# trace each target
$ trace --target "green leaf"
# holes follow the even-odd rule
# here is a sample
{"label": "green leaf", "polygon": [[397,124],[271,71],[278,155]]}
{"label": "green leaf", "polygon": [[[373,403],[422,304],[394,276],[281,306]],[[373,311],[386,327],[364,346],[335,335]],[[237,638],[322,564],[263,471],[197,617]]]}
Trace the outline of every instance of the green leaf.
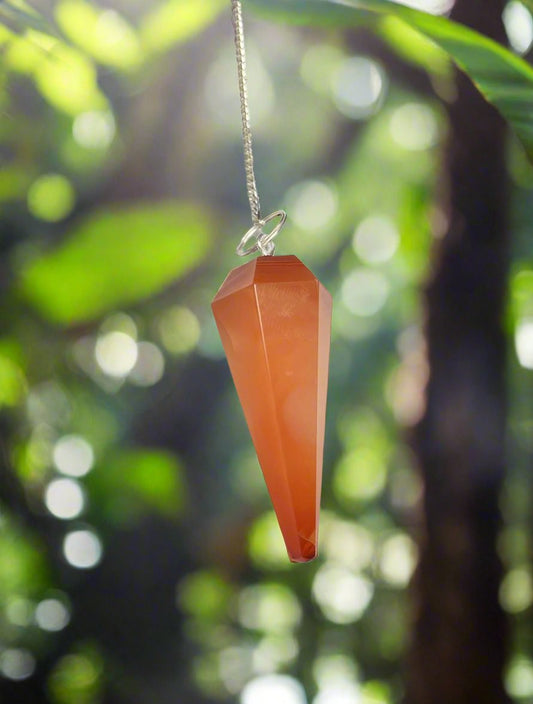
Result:
{"label": "green leaf", "polygon": [[177,518],[183,511],[186,504],[186,486],[182,468],[175,455],[162,451],[143,448],[123,451],[112,456],[93,471],[87,480],[87,485],[96,506],[106,514],[108,520],[121,523],[127,522],[148,511],[157,512],[171,519]]}
{"label": "green leaf", "polygon": [[134,69],[141,63],[143,57],[139,40],[134,30],[124,17],[115,11],[100,9],[85,0],[63,0],[55,7],[55,14],[59,25],[69,39],[88,53],[97,61],[102,64],[125,70]]}
{"label": "green leaf", "polygon": [[268,13],[272,14],[276,10],[282,19],[321,20],[327,7],[331,8],[332,15],[341,26],[361,22],[361,12],[369,12],[384,16],[395,16],[433,42],[448,54],[461,69],[467,73],[484,97],[496,107],[513,128],[523,143],[530,159],[533,159],[533,68],[524,60],[494,41],[466,27],[444,17],[432,15],[385,0],[250,0],[250,4],[262,10],[268,5]]}
{"label": "green leaf", "polygon": [[140,27],[141,38],[147,50],[157,52],[166,50],[174,45],[188,40],[208,26],[224,8],[228,9],[227,3],[223,0],[168,0],[152,10],[144,17]]}
{"label": "green leaf", "polygon": [[208,251],[211,237],[208,219],[194,207],[176,202],[162,202],[149,205],[117,208],[96,213],[77,225],[57,248],[36,258],[20,267],[18,289],[25,299],[52,322],[65,325],[92,320],[122,305],[135,303],[156,293],[198,265]]}

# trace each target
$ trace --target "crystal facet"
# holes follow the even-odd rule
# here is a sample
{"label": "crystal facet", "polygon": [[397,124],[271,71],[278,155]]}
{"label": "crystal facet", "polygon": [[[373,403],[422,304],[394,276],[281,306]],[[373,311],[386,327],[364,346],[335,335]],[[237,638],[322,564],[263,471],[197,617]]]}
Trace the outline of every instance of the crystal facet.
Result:
{"label": "crystal facet", "polygon": [[238,394],[256,450],[290,558],[294,562],[307,562],[317,556],[318,522],[321,488],[332,304],[330,294],[306,267],[294,256],[258,257],[231,271],[213,300],[212,308]]}

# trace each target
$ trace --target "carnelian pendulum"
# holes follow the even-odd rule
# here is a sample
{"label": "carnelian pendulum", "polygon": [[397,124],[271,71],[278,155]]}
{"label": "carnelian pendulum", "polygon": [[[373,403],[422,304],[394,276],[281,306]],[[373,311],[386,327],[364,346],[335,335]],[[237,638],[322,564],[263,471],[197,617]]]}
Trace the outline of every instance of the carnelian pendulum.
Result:
{"label": "carnelian pendulum", "polygon": [[[279,210],[262,219],[255,177],[247,93],[245,48],[241,0],[231,0],[239,85],[247,189],[253,224],[237,248],[237,254],[244,257],[257,251],[264,255],[230,271],[213,301],[212,308],[233,378],[290,558],[294,562],[306,562],[316,558],[322,473],[332,303],[330,294],[306,267],[294,256],[274,256],[274,240],[286,221],[286,213]],[[267,224],[278,219],[277,225],[269,233],[264,230]],[[246,247],[251,239],[255,244]]]}
{"label": "carnelian pendulum", "polygon": [[231,271],[213,300],[212,308],[233,378],[269,491],[290,558],[294,562],[306,562],[317,556],[318,522],[321,488],[332,303],[330,294],[308,269],[294,256],[262,256]]}

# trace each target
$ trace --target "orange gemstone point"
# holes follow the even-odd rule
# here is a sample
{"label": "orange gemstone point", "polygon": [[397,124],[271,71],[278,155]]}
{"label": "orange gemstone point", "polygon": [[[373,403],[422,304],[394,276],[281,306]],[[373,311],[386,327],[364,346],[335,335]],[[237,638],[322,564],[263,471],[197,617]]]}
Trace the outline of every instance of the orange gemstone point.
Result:
{"label": "orange gemstone point", "polygon": [[213,300],[212,308],[235,384],[290,558],[294,562],[306,562],[316,558],[321,487],[332,301],[330,294],[306,267],[294,255],[258,258],[231,271]]}

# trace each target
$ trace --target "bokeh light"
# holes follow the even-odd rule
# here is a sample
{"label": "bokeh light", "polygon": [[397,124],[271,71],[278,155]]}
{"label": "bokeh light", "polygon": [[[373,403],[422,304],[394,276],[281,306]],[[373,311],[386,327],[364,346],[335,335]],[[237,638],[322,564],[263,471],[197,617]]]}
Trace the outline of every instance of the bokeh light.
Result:
{"label": "bokeh light", "polygon": [[45,504],[49,511],[55,516],[62,519],[71,519],[80,515],[83,510],[85,502],[84,495],[81,487],[78,482],[73,479],[66,478],[52,480],[46,488],[45,497]]}
{"label": "bokeh light", "polygon": [[355,315],[363,317],[371,317],[380,311],[384,306],[387,300],[389,294],[390,288],[388,281],[381,273],[367,269],[361,268],[353,271],[345,278],[342,287],[342,300],[347,309]]}
{"label": "bokeh light", "polygon": [[354,251],[365,264],[379,264],[389,261],[394,255],[398,248],[400,239],[398,230],[394,222],[389,217],[378,215],[372,215],[360,222],[355,231],[352,243]]}
{"label": "bokeh light", "polygon": [[87,111],[76,116],[74,120],[72,129],[73,135],[77,143],[84,148],[92,150],[103,150],[109,147],[114,138],[116,129],[115,122],[113,115],[110,111]]}
{"label": "bokeh light", "polygon": [[391,117],[390,126],[391,135],[396,143],[403,148],[410,151],[421,151],[431,148],[437,143],[439,136],[439,131],[434,112],[427,104],[411,102],[395,109]]}
{"label": "bokeh light", "polygon": [[521,320],[517,325],[515,335],[515,344],[516,352],[520,365],[527,369],[533,369],[533,319],[528,319]]}
{"label": "bokeh light", "polygon": [[296,597],[289,588],[281,584],[263,584],[245,588],[241,593],[239,599],[239,620],[247,628],[276,633],[281,632],[295,628],[299,624],[301,617],[301,608]]}
{"label": "bokeh light", "polygon": [[27,201],[29,210],[35,217],[48,222],[57,222],[63,219],[72,211],[75,201],[75,192],[69,180],[65,177],[59,174],[47,174],[38,178],[31,186],[28,192]]}
{"label": "bokeh light", "polygon": [[533,602],[533,577],[528,566],[522,566],[511,569],[505,576],[500,587],[500,602],[503,608],[509,613],[517,614],[522,612],[529,608]]}
{"label": "bokeh light", "polygon": [[63,630],[68,624],[70,620],[70,615],[69,611],[63,602],[55,598],[48,598],[40,601],[35,610],[35,620],[37,624],[41,629],[52,632],[57,632]]}
{"label": "bokeh light", "polygon": [[9,648],[0,653],[0,671],[3,676],[11,680],[18,681],[24,680],[30,677],[34,672],[36,665],[35,657],[27,649],[21,648]]}
{"label": "bokeh light", "polygon": [[313,581],[312,590],[313,596],[327,619],[338,624],[347,624],[357,621],[363,614],[370,602],[374,593],[374,587],[371,581],[366,578],[355,574],[346,568],[327,562],[318,570]]}
{"label": "bokeh light", "polygon": [[74,567],[80,569],[90,569],[96,566],[100,562],[102,555],[102,544],[99,538],[94,531],[86,529],[73,531],[67,534],[63,542],[63,553],[68,563]]}
{"label": "bokeh light", "polygon": [[507,692],[510,696],[519,699],[530,699],[533,695],[533,661],[527,657],[520,655],[514,657],[509,665],[505,680],[505,684]]}
{"label": "bokeh light", "polygon": [[198,318],[189,308],[182,306],[173,306],[163,311],[159,317],[157,325],[161,341],[166,350],[172,354],[179,355],[191,352],[196,346],[200,338],[201,327]]}
{"label": "bokeh light", "polygon": [[138,386],[145,387],[151,386],[160,381],[163,376],[165,367],[165,363],[163,355],[160,350],[155,344],[146,341],[142,341],[137,344],[137,358],[134,366],[129,374],[128,379],[130,382]]}
{"label": "bokeh light", "polygon": [[335,103],[340,112],[347,117],[354,119],[365,119],[374,113],[380,106],[385,88],[385,78],[382,68],[372,59],[361,56],[346,58],[339,66],[334,75],[332,88]]}
{"label": "bokeh light", "polygon": [[277,704],[307,704],[307,700],[303,688],[299,682],[293,678],[286,675],[265,675],[252,680],[246,685],[241,694],[240,700],[241,704],[272,704],[273,701]]}
{"label": "bokeh light", "polygon": [[522,3],[517,0],[512,0],[506,4],[503,13],[503,18],[508,38],[513,49],[520,54],[525,54],[530,48],[533,42],[533,19],[531,13]]}
{"label": "bokeh light", "polygon": [[332,186],[324,182],[313,180],[296,184],[289,189],[286,197],[287,211],[291,220],[302,230],[318,230],[324,228],[335,216],[338,206],[338,199]]}
{"label": "bokeh light", "polygon": [[393,586],[401,588],[405,587],[409,582],[414,571],[417,561],[417,547],[413,540],[408,536],[404,534],[398,533],[387,538],[381,546],[379,562],[379,571],[384,580]]}
{"label": "bokeh light", "polygon": [[120,378],[126,377],[134,368],[138,357],[138,349],[136,341],[129,335],[120,331],[112,331],[100,336],[96,342],[95,351],[95,357],[98,364],[102,371],[111,377]]}
{"label": "bokeh light", "polygon": [[94,453],[91,445],[83,437],[76,435],[67,435],[60,438],[55,444],[53,450],[53,461],[58,471],[65,475],[78,478],[82,477],[89,473],[93,466],[94,460]]}

